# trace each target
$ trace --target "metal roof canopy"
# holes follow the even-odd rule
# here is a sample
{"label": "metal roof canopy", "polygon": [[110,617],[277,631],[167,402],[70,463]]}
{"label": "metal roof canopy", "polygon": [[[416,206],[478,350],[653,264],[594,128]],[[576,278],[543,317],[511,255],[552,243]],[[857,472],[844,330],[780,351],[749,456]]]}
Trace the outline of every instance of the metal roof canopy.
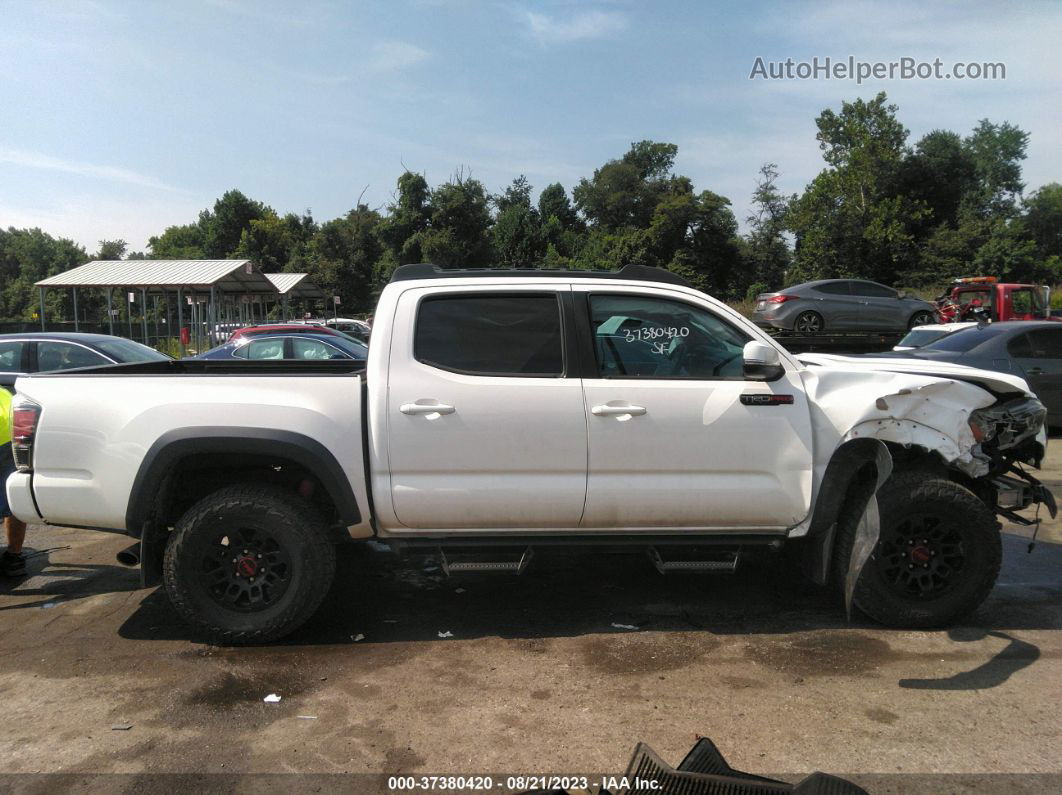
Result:
{"label": "metal roof canopy", "polygon": [[327,299],[326,293],[315,284],[307,280],[308,273],[269,273],[264,275],[272,283],[279,294],[286,297],[313,299]]}
{"label": "metal roof canopy", "polygon": [[276,295],[278,290],[274,283],[249,260],[118,260],[114,261],[93,261],[37,282],[35,286],[43,288],[130,288],[150,290],[205,289],[215,288],[222,293],[232,293]]}

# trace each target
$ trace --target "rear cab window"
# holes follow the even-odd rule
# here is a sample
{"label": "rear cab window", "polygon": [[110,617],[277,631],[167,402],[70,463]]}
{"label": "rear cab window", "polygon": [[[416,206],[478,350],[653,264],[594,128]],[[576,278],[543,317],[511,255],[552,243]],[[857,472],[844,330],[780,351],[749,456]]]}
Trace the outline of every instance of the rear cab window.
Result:
{"label": "rear cab window", "polygon": [[560,298],[557,292],[518,292],[510,293],[439,294],[426,296],[418,306],[414,336],[414,358],[423,364],[443,370],[470,375],[524,377],[562,377],[565,372]]}

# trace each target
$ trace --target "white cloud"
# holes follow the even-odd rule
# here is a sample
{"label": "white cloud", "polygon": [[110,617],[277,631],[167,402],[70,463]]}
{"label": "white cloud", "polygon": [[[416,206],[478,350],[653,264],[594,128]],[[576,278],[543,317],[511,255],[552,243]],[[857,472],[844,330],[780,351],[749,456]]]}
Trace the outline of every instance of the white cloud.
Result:
{"label": "white cloud", "polygon": [[145,250],[149,236],[161,234],[167,226],[194,221],[199,210],[210,203],[203,199],[165,194],[150,196],[113,196],[71,192],[51,201],[41,201],[26,205],[11,206],[0,203],[0,228],[39,228],[55,237],[68,238],[81,245],[91,254],[96,251],[100,240],[124,239],[128,244],[129,251]]}
{"label": "white cloud", "polygon": [[428,51],[411,43],[399,41],[383,41],[373,46],[366,66],[367,70],[375,73],[394,72],[413,66],[426,60],[430,55]]}
{"label": "white cloud", "polygon": [[0,162],[20,167],[60,172],[88,178],[122,183],[155,189],[171,191],[178,189],[150,176],[126,169],[83,162],[60,159],[43,153],[0,147]]}
{"label": "white cloud", "polygon": [[523,11],[521,15],[530,35],[542,45],[564,44],[582,40],[605,38],[620,33],[628,27],[627,17],[621,12],[594,10],[580,12],[566,18],[562,19],[531,11]]}

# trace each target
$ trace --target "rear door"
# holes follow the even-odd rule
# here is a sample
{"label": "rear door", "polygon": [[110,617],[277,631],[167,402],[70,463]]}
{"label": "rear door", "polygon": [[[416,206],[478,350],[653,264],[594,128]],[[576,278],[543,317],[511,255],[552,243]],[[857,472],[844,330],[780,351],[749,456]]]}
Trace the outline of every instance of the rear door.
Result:
{"label": "rear door", "polygon": [[410,531],[459,530],[506,532],[577,529],[586,493],[586,421],[579,379],[563,329],[570,325],[571,291],[568,285],[535,284],[510,286],[413,288],[399,297],[390,350],[386,412],[391,504],[399,524]]}
{"label": "rear door", "polygon": [[907,328],[908,318],[901,317],[902,303],[898,298],[896,291],[879,284],[863,281],[852,281],[851,285],[853,296],[857,297],[861,304],[860,317],[860,328],[879,330],[902,330]]}
{"label": "rear door", "polygon": [[822,313],[826,331],[833,331],[848,330],[859,327],[862,304],[862,299],[851,294],[850,282],[843,280],[839,280],[820,284],[811,289],[818,294],[814,310]]}
{"label": "rear door", "polygon": [[1008,351],[1015,359],[1020,366],[1031,389],[1048,409],[1050,422],[1057,425],[1062,419],[1062,328],[1046,327],[1032,330],[1010,341]]}
{"label": "rear door", "polygon": [[583,373],[589,432],[588,483],[583,528],[642,530],[716,530],[776,531],[801,521],[809,509],[812,478],[812,446],[809,409],[798,371],[790,370],[773,384],[744,380],[742,348],[751,335],[720,314],[683,293],[657,289],[649,294],[638,288],[575,286],[576,307],[583,315],[593,372]]}

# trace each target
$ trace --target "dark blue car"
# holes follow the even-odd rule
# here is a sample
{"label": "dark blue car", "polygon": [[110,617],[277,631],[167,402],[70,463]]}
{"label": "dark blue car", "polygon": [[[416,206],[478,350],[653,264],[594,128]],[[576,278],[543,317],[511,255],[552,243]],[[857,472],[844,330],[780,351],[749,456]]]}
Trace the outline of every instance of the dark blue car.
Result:
{"label": "dark blue car", "polygon": [[215,360],[249,360],[260,361],[277,360],[314,361],[344,359],[363,361],[367,359],[368,348],[364,344],[342,336],[307,333],[283,332],[271,335],[242,336],[193,358]]}
{"label": "dark blue car", "polygon": [[1017,375],[1024,378],[1048,411],[1047,423],[1052,426],[1062,426],[1062,322],[1048,321],[1015,321],[988,324],[961,330],[915,350],[886,355],[932,361],[942,361]]}

